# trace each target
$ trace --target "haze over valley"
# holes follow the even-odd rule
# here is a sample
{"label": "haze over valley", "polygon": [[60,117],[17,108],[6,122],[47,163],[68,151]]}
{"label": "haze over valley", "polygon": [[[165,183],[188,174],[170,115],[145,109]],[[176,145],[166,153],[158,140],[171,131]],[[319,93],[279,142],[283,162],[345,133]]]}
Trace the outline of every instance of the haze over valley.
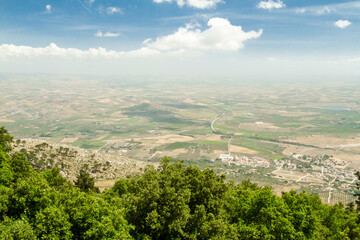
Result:
{"label": "haze over valley", "polygon": [[[319,195],[329,203],[353,201],[352,190],[355,186],[354,170],[359,169],[360,137],[360,106],[357,97],[360,92],[360,85],[354,82],[344,83],[331,82],[321,83],[275,83],[210,80],[206,82],[194,80],[182,81],[172,81],[140,79],[136,78],[86,79],[79,77],[38,75],[30,77],[18,76],[7,76],[1,82],[1,101],[5,103],[0,108],[1,118],[0,123],[6,126],[16,138],[29,142],[38,140],[32,147],[25,144],[17,146],[18,150],[24,148],[35,152],[34,146],[46,142],[60,146],[87,149],[91,154],[113,156],[113,163],[131,160],[130,164],[117,174],[114,169],[106,168],[100,171],[99,166],[79,161],[76,170],[86,166],[99,181],[112,179],[131,173],[133,163],[138,165],[142,170],[147,163],[156,164],[162,157],[167,156],[206,168],[211,168],[220,174],[226,174],[228,178],[238,183],[248,178],[262,185],[272,185],[277,193],[287,189],[305,190]],[[44,166],[61,166],[38,154]],[[63,166],[63,171],[67,172],[66,168],[73,169],[72,164]],[[68,176],[76,177],[76,171]]]}
{"label": "haze over valley", "polygon": [[26,0],[0,0],[0,239],[207,239],[259,240],[264,239],[360,239],[360,0],[238,0]]}

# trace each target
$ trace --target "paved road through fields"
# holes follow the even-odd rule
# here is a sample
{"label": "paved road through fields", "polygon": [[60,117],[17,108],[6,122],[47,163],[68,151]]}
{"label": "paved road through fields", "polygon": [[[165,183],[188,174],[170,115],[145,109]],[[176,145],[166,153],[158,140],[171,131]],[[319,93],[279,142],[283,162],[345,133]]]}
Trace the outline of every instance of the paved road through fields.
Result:
{"label": "paved road through fields", "polygon": [[214,125],[216,121],[223,117],[225,114],[225,110],[224,112],[216,117],[211,123],[211,129],[215,134],[216,132],[215,128],[214,130]]}

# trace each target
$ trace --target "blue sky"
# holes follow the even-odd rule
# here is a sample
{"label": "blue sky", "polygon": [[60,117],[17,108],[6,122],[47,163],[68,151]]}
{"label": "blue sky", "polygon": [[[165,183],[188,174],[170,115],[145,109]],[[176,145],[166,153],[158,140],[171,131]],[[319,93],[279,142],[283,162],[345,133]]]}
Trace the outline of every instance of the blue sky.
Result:
{"label": "blue sky", "polygon": [[185,73],[190,74],[247,76],[258,73],[260,68],[264,74],[277,76],[283,74],[289,75],[296,74],[320,75],[325,72],[330,75],[347,75],[358,76],[360,67],[360,1],[308,0],[145,0],[0,0],[0,72],[88,73],[105,74],[138,74],[139,70],[144,74],[174,74]]}

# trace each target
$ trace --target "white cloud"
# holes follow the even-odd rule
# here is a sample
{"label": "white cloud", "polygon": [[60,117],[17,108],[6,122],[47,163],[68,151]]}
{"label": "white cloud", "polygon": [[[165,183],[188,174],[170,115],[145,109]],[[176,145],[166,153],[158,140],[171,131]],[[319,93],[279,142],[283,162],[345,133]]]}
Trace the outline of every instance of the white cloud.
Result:
{"label": "white cloud", "polygon": [[45,13],[51,13],[52,11],[52,7],[49,3],[48,5],[46,5],[45,9]]}
{"label": "white cloud", "polygon": [[123,14],[123,10],[121,8],[115,7],[109,7],[106,9],[106,13],[109,14],[114,14],[116,13]]}
{"label": "white cloud", "polygon": [[336,27],[344,29],[345,28],[351,25],[352,23],[350,21],[346,20],[339,20],[334,23],[334,24]]}
{"label": "white cloud", "polygon": [[98,37],[117,37],[121,34],[119,33],[106,32],[104,33],[101,31],[97,31],[99,32],[96,32],[95,36]]}
{"label": "white cloud", "polygon": [[[96,48],[90,48],[87,50],[83,50],[75,48],[62,48],[53,43],[48,46],[44,47],[17,46],[12,44],[4,44],[0,45],[0,60],[6,60],[13,57],[26,58],[55,57],[60,57],[81,58],[85,59],[92,58],[111,58],[138,57],[158,55],[161,54],[169,56],[174,56],[188,54],[197,55],[206,50],[237,51],[243,48],[246,40],[259,38],[262,34],[262,30],[245,32],[241,26],[233,26],[227,19],[219,18],[213,18],[208,21],[208,28],[202,31],[199,24],[188,24],[184,27],[180,27],[175,33],[160,37],[154,40],[150,39],[146,39],[143,43],[144,47],[130,51],[118,51],[108,50],[102,47]],[[115,37],[120,35],[116,33],[98,31],[94,36],[101,37]]]}
{"label": "white cloud", "polygon": [[287,6],[280,0],[277,0],[276,2],[272,0],[267,0],[269,1],[264,1],[258,2],[260,3],[256,6],[259,8],[265,9],[269,9],[270,10],[275,8],[276,9],[282,8]]}
{"label": "white cloud", "polygon": [[152,0],[156,3],[165,3],[163,2],[169,3],[176,2],[179,7],[187,6],[190,7],[202,9],[207,9],[216,7],[217,4],[225,2],[222,0]]}
{"label": "white cloud", "polygon": [[343,6],[344,5],[334,4],[333,5],[326,6],[328,5],[313,6],[300,8],[296,8],[295,11],[298,14],[303,14],[318,15],[323,15],[330,14],[336,12],[336,8],[339,8],[339,6]]}
{"label": "white cloud", "polygon": [[105,32],[103,36],[106,37],[117,37],[121,34],[120,33],[116,33],[106,32],[106,34]]}
{"label": "white cloud", "polygon": [[190,50],[215,50],[236,51],[244,47],[244,41],[259,38],[262,34],[262,30],[245,32],[243,31],[241,26],[233,26],[227,19],[219,18],[211,18],[208,23],[209,28],[203,31],[196,27],[198,26],[188,25],[185,27],[181,27],[174,33],[166,36],[160,37],[153,41],[149,38],[143,42],[149,47],[163,51],[167,51],[183,49]]}
{"label": "white cloud", "polygon": [[102,37],[103,35],[102,31],[97,31],[95,34],[96,37]]}
{"label": "white cloud", "polygon": [[302,14],[306,12],[308,10],[305,8],[298,8],[295,10],[297,14]]}
{"label": "white cloud", "polygon": [[329,13],[335,12],[335,10],[328,7],[328,6],[324,6],[326,7],[321,8],[316,11],[316,13],[322,15],[327,14],[331,14]]}
{"label": "white cloud", "polygon": [[83,50],[75,48],[61,48],[52,42],[49,46],[41,48],[42,47],[36,48],[28,46],[18,46],[11,44],[4,44],[0,45],[0,59],[5,60],[10,57],[27,57],[31,58],[38,57],[59,57],[82,58],[117,58],[139,56],[144,56],[155,55],[159,53],[157,50],[144,47],[133,51],[115,51],[100,47],[98,48],[90,48],[87,50]]}

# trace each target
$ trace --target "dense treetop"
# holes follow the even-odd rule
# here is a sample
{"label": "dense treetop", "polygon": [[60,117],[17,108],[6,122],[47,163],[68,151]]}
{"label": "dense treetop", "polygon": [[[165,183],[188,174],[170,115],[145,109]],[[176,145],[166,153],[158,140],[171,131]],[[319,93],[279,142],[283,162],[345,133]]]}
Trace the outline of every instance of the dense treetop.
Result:
{"label": "dense treetop", "polygon": [[246,180],[238,186],[226,181],[225,177],[217,175],[211,170],[207,169],[202,171],[196,166],[187,166],[182,162],[171,163],[169,158],[164,158],[158,169],[149,166],[143,175],[118,180],[112,188],[102,193],[98,192],[94,185],[94,180],[85,172],[80,173],[74,185],[60,175],[58,167],[41,172],[35,171],[26,159],[21,153],[9,153],[12,137],[1,127],[0,140],[0,239],[360,239],[360,216],[354,204],[346,207],[341,204],[331,206],[323,204],[318,196],[292,191],[284,193],[279,197],[273,194],[270,187],[260,187]]}

